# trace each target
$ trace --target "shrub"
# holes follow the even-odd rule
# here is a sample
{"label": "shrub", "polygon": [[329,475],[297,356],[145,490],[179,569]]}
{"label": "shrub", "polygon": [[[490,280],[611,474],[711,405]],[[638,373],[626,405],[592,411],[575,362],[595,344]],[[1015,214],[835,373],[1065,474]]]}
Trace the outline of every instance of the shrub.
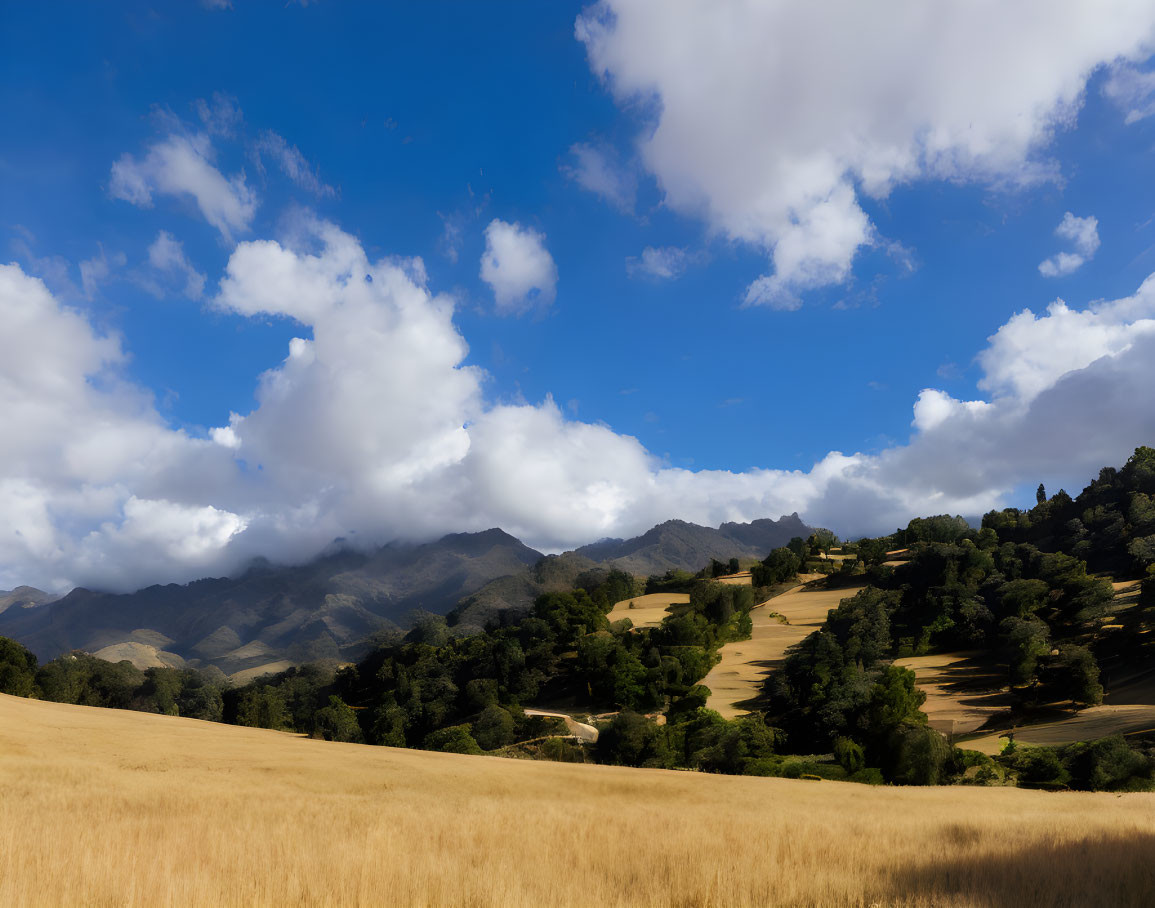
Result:
{"label": "shrub", "polygon": [[452,753],[473,754],[481,754],[482,750],[470,733],[470,725],[456,725],[439,729],[426,736],[423,743],[423,748],[427,750]]}

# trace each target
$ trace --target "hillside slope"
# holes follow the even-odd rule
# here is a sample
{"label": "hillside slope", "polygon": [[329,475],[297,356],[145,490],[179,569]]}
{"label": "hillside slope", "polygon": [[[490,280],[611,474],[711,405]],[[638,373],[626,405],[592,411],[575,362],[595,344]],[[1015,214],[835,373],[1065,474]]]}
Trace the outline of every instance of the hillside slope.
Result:
{"label": "hillside slope", "polygon": [[1155,795],[1054,794],[1001,788],[909,789],[533,762],[333,744],[276,733],[153,715],[0,697],[0,905],[54,904],[420,904],[515,908],[532,905],[1017,905],[1142,905],[1155,887],[1155,838],[1149,823]]}

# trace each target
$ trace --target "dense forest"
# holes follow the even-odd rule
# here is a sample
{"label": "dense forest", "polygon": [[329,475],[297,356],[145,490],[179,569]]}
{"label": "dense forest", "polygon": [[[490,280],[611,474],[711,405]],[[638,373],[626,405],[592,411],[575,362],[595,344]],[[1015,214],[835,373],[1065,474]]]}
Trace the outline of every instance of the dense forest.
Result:
{"label": "dense forest", "polygon": [[[1039,488],[1035,508],[989,512],[976,530],[959,516],[920,517],[889,536],[843,544],[844,561],[823,558],[839,543],[829,530],[793,540],[751,567],[751,585],[722,584],[713,580],[740,567],[715,561],[696,575],[675,571],[643,580],[617,570],[580,577],[571,591],[541,595],[527,615],[504,613],[482,633],[460,633],[451,620],[428,618],[403,637],[388,638],[357,664],[312,663],[234,687],[223,674],[109,663],[77,652],[41,665],[19,644],[0,637],[0,692],[64,702],[140,710],[303,733],[330,740],[439,750],[722,772],[916,784],[1024,784],[1042,787],[1127,790],[1152,788],[1155,758],[1150,739],[1114,737],[1056,747],[1010,746],[995,759],[961,748],[928,725],[914,673],[893,663],[900,657],[967,650],[985,652],[1005,671],[1013,722],[1027,722],[1044,704],[1098,705],[1114,679],[1131,678],[1155,668],[1150,632],[1155,614],[1155,449],[1140,447],[1121,469],[1106,468],[1077,498]],[[705,707],[709,691],[699,683],[716,662],[721,645],[750,635],[750,609],[793,585],[799,572],[828,574],[825,584],[864,587],[845,598],[767,681],[758,711],[730,721]],[[643,627],[607,618],[616,602],[652,592],[688,592],[659,625]],[[529,706],[593,717],[600,731],[596,746],[578,742],[559,718],[526,714]],[[1113,633],[1099,632],[1115,596],[1109,578],[1143,580],[1137,605],[1111,618]]]}

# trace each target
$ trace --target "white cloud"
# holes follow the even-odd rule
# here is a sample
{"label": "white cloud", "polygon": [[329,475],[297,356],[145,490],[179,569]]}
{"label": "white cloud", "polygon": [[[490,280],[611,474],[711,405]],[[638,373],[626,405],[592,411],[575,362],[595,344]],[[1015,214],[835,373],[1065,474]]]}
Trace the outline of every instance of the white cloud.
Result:
{"label": "white cloud", "polygon": [[637,188],[635,175],[622,165],[613,149],[607,146],[576,142],[569,150],[575,160],[572,165],[562,165],[562,172],[585,189],[598,195],[623,212],[633,213]]}
{"label": "white cloud", "polygon": [[209,134],[228,138],[233,136],[241,125],[243,120],[243,114],[239,107],[236,98],[216,91],[210,102],[203,99],[197,99],[194,106],[205,129]]}
{"label": "white cloud", "polygon": [[549,398],[537,404],[493,405],[484,398],[484,373],[463,363],[469,350],[455,323],[452,299],[429,292],[419,260],[369,259],[357,241],[329,223],[303,222],[296,243],[242,242],[233,253],[214,305],[248,317],[290,317],[303,325],[282,363],[259,377],[252,412],[232,415],[201,440],[165,426],[149,397],[119,375],[125,356],[116,338],[99,336],[81,315],[60,305],[42,284],[13,265],[0,267],[0,419],[21,429],[0,436],[0,588],[23,582],[59,587],[75,582],[114,588],[230,572],[256,554],[282,559],[308,559],[338,535],[368,544],[501,526],[533,545],[558,551],[607,535],[627,536],[673,516],[708,524],[791,513],[846,534],[887,531],[920,514],[956,512],[973,515],[1006,503],[1015,486],[1040,482],[1072,488],[1155,436],[1155,274],[1133,296],[1076,310],[1057,300],[1040,317],[1025,309],[998,329],[978,358],[988,399],[960,399],[929,387],[914,401],[911,438],[875,454],[830,452],[809,470],[694,471],[666,466],[635,438],[570,418]]}
{"label": "white cloud", "polygon": [[639,275],[659,280],[677,279],[696,258],[681,247],[646,247],[639,258],[628,257],[626,264],[629,275]]}
{"label": "white cloud", "polygon": [[1038,267],[1041,274],[1047,277],[1063,276],[1076,270],[1093,257],[1100,244],[1097,228],[1099,223],[1095,217],[1076,217],[1071,212],[1067,212],[1055,231],[1056,236],[1070,241],[1075,247],[1076,253],[1061,252],[1041,262]]}
{"label": "white cloud", "polygon": [[550,306],[556,297],[557,271],[553,258],[545,246],[545,236],[531,228],[495,219],[485,228],[486,247],[481,260],[480,277],[494,292],[498,313],[503,314],[520,314],[532,308]]}
{"label": "white cloud", "polygon": [[161,230],[148,250],[149,262],[153,269],[165,276],[176,276],[184,280],[183,294],[191,299],[199,299],[203,292],[206,276],[194,268],[185,255],[182,243],[174,238],[166,231]]}
{"label": "white cloud", "polygon": [[123,268],[126,263],[126,258],[123,252],[114,253],[111,257],[107,255],[101,245],[98,255],[79,263],[79,268],[84,295],[87,299],[93,300],[100,286],[108,281],[116,268]]}
{"label": "white cloud", "polygon": [[774,271],[750,284],[746,302],[796,309],[800,291],[846,280],[858,248],[878,241],[858,197],[883,198],[897,185],[929,179],[1022,185],[1054,176],[1054,165],[1042,156],[1055,130],[1073,124],[1088,76],[1103,63],[1145,59],[1155,44],[1155,6],[1142,0],[1031,0],[1014,4],[989,2],[924,4],[918,0],[701,4],[695,0],[604,0],[577,18],[576,35],[585,43],[593,71],[605,77],[618,103],[652,112],[652,123],[639,139],[640,156],[674,210],[703,218],[715,231],[766,250]]}
{"label": "white cloud", "polygon": [[283,173],[294,183],[319,198],[336,196],[336,190],[331,186],[321,181],[315,170],[296,146],[290,144],[280,135],[270,130],[265,130],[254,144],[253,148],[258,164],[263,169],[260,155],[267,155],[277,163]]}
{"label": "white cloud", "polygon": [[[166,428],[155,412],[151,398],[123,380],[119,371],[125,358],[117,338],[97,335],[82,315],[59,304],[40,281],[27,276],[17,265],[0,266],[0,413],[6,425],[20,427],[0,439],[0,510],[6,518],[0,533],[0,587],[20,575],[51,588],[82,582],[113,587],[154,581],[193,579],[210,565],[218,570],[226,562],[222,523],[204,519],[167,521],[163,538],[147,544],[149,524],[160,508],[181,509],[185,516],[201,514],[218,498],[233,497],[228,482],[234,470],[229,458],[216,455],[217,447]],[[198,553],[191,563],[173,554],[182,551]],[[123,540],[133,533],[140,544],[127,549]]]}
{"label": "white cloud", "polygon": [[226,240],[231,241],[233,232],[244,232],[248,230],[257,208],[257,196],[246,183],[243,173],[227,178],[212,164],[213,150],[207,135],[183,135],[175,133],[152,145],[142,161],[127,153],[112,165],[109,192],[115,198],[122,199],[140,207],[151,207],[153,193],[192,197],[206,221],[219,230]]}
{"label": "white cloud", "polygon": [[1155,114],[1155,71],[1144,71],[1124,62],[1112,67],[1110,75],[1103,88],[1103,94],[1125,113],[1125,123],[1132,124]]}

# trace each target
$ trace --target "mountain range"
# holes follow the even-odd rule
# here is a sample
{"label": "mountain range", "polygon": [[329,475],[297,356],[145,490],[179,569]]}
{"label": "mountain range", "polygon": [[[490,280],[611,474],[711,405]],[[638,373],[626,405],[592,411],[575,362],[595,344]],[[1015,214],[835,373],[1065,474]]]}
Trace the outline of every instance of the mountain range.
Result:
{"label": "mountain range", "polygon": [[304,565],[280,566],[258,560],[237,577],[204,579],[185,584],[154,585],[125,595],[78,588],[58,599],[28,586],[0,594],[0,635],[18,639],[44,660],[78,649],[115,661],[125,658],[142,668],[156,665],[210,667],[241,678],[307,661],[356,659],[378,636],[405,631],[423,614],[446,615],[459,630],[479,629],[505,609],[525,611],[542,592],[571,588],[582,575],[617,568],[642,576],[674,570],[698,571],[712,560],[762,558],[772,549],[813,531],[795,514],[776,521],[765,519],[744,524],[726,523],[715,529],[672,519],[630,540],[607,539],[561,555],[543,555],[500,529],[449,535],[428,544],[392,543],[367,553],[338,546]]}

